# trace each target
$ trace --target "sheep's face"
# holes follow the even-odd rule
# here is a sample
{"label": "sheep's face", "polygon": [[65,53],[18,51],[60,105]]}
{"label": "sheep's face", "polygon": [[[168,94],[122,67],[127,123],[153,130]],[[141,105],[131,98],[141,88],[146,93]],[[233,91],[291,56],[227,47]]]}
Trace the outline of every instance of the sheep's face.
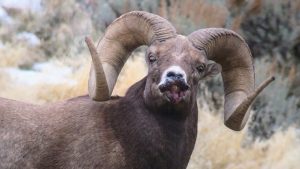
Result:
{"label": "sheep's face", "polygon": [[220,66],[215,63],[209,63],[204,53],[197,49],[191,44],[186,37],[180,35],[175,38],[162,42],[154,42],[148,49],[146,53],[146,59],[148,66],[148,73],[146,85],[144,92],[144,97],[146,101],[146,104],[154,104],[156,108],[157,106],[170,105],[175,107],[189,104],[191,101],[195,101],[197,90],[197,86],[200,80],[201,79],[210,75],[214,75],[220,72]]}

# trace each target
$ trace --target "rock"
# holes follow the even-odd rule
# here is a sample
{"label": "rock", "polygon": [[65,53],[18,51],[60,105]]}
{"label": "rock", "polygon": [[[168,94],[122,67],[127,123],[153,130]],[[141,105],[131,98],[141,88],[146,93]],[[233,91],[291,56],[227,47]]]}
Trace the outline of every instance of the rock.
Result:
{"label": "rock", "polygon": [[0,6],[10,9],[24,10],[29,11],[34,13],[38,12],[42,12],[42,9],[41,0],[9,0],[1,0],[0,2]]}
{"label": "rock", "polygon": [[1,6],[0,7],[0,24],[6,25],[10,25],[13,24],[14,21],[13,20]]}
{"label": "rock", "polygon": [[23,41],[27,43],[30,46],[39,46],[41,44],[40,40],[34,33],[28,32],[20,32],[22,33],[18,33],[16,36],[16,39],[19,41]]}

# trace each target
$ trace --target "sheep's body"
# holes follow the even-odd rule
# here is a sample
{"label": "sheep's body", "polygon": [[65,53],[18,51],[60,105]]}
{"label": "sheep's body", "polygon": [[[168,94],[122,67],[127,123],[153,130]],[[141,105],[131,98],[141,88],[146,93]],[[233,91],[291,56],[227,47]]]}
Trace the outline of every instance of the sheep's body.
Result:
{"label": "sheep's body", "polygon": [[192,113],[184,119],[182,119],[165,112],[152,112],[144,106],[143,102],[142,93],[145,83],[145,79],[133,86],[128,92],[125,97],[115,99],[104,102],[97,102],[93,101],[87,96],[83,96],[66,101],[42,106],[36,106],[5,99],[0,99],[0,110],[5,110],[0,112],[0,169],[35,168],[90,168],[117,169],[121,168],[140,169],[157,169],[162,168],[182,169],[186,167],[194,145],[196,136],[197,111],[196,104],[194,104]]}

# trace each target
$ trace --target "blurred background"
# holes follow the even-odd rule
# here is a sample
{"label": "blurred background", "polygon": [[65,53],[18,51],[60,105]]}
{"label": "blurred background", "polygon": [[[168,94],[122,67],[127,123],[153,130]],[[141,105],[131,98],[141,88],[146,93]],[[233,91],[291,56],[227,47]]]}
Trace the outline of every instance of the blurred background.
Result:
{"label": "blurred background", "polygon": [[[300,0],[168,0],[53,0],[49,1],[33,0],[0,0],[0,97],[4,97],[36,104],[44,104],[82,95],[87,93],[87,83],[90,64],[90,57],[83,38],[88,35],[97,43],[102,36],[107,26],[116,18],[126,12],[134,10],[142,10],[151,12],[167,18],[176,28],[178,33],[186,35],[197,29],[209,27],[222,27],[234,30],[244,37],[252,50],[256,72],[256,82],[260,83],[265,78],[272,74],[276,76],[276,81],[265,90],[258,98],[253,107],[251,118],[243,131],[235,132],[228,129],[223,125],[223,88],[220,76],[202,82],[199,87],[199,95],[198,99],[199,111],[198,138],[188,169],[298,169],[300,165],[300,99],[300,40]],[[144,58],[145,46],[134,51],[121,73],[114,94],[124,95],[128,87],[147,74]]]}

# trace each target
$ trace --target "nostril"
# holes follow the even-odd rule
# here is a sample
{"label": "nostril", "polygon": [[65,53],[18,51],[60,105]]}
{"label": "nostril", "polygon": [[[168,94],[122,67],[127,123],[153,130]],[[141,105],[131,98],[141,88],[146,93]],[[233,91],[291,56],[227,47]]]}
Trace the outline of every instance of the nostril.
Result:
{"label": "nostril", "polygon": [[175,75],[179,78],[183,78],[183,74],[180,73]]}
{"label": "nostril", "polygon": [[176,76],[175,72],[171,71],[167,73],[167,77],[172,78],[170,77],[175,77]]}
{"label": "nostril", "polygon": [[183,78],[183,74],[179,73],[176,73],[172,71],[168,72],[166,76],[169,78],[179,79]]}

